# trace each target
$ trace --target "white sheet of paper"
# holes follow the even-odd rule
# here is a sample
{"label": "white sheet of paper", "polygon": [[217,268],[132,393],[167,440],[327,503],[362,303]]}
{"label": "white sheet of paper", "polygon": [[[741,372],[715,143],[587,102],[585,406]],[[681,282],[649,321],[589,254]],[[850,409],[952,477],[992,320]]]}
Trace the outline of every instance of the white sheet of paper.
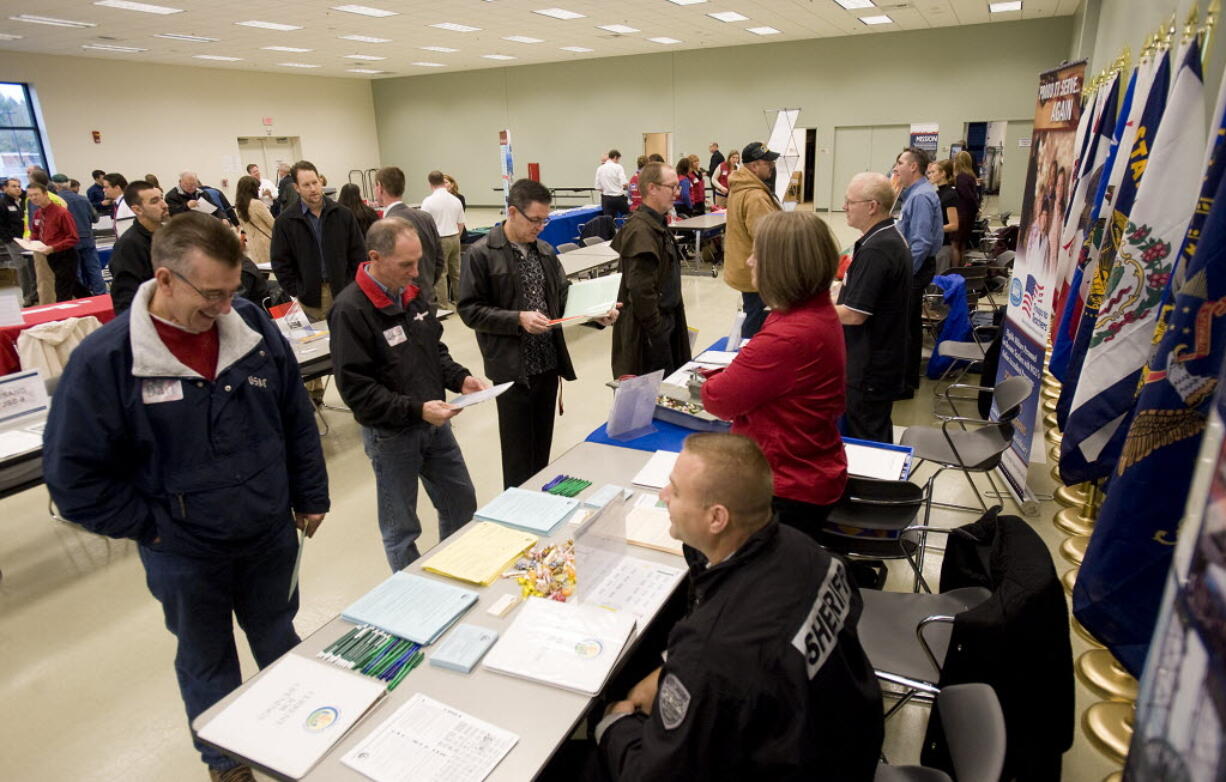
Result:
{"label": "white sheet of paper", "polygon": [[48,406],[48,399],[45,382],[40,370],[35,369],[17,372],[0,377],[0,421],[9,421],[32,413],[46,410]]}
{"label": "white sheet of paper", "polygon": [[391,716],[342,758],[342,763],[376,782],[400,782],[407,779],[416,782],[479,782],[487,777],[519,740],[517,735],[480,720],[417,692]]}
{"label": "white sheet of paper", "polygon": [[633,479],[633,484],[650,487],[659,490],[668,485],[672,470],[679,456],[679,452],[665,451],[656,451]]}
{"label": "white sheet of paper", "polygon": [[714,364],[724,366],[731,364],[738,354],[736,352],[707,350],[695,358],[696,361],[707,364]]}
{"label": "white sheet of paper", "polygon": [[616,306],[618,292],[622,275],[618,273],[612,274],[574,283],[569,286],[567,294],[567,303],[562,319],[599,317],[603,316]]}
{"label": "white sheet of paper", "polygon": [[22,309],[21,291],[17,288],[0,289],[0,327],[23,325],[24,321]]}
{"label": "white sheet of paper", "polygon": [[16,243],[26,251],[48,254],[52,253],[52,248],[41,241],[22,238],[15,238]]}
{"label": "white sheet of paper", "polygon": [[575,547],[577,567],[584,577],[579,583],[578,602],[606,607],[635,614],[641,622],[650,621],[686,573],[684,568],[658,564],[641,558],[613,553],[599,548],[579,544]]}
{"label": "white sheet of paper", "polygon": [[725,365],[711,362],[689,361],[673,373],[663,380],[663,384],[682,388],[686,388],[690,378],[696,369],[716,369]]}
{"label": "white sheet of paper", "polygon": [[192,207],[193,210],[206,214],[212,214],[217,211],[218,208],[201,196],[196,198],[196,206]]}
{"label": "white sheet of paper", "polygon": [[243,693],[199,730],[199,737],[294,779],[304,776],[386,692],[384,682],[345,671],[330,665],[289,653],[282,657]]}
{"label": "white sheet of paper", "polygon": [[908,456],[906,452],[882,448],[878,448],[851,443],[844,443],[848,464],[848,473],[856,476],[884,480],[899,480],[905,477],[903,472]]}
{"label": "white sheet of paper", "polygon": [[11,430],[0,433],[0,460],[5,460],[32,452],[41,449],[43,444],[42,435],[22,430]]}
{"label": "white sheet of paper", "polygon": [[495,398],[503,393],[513,385],[513,381],[495,385],[481,391],[466,394],[456,397],[449,402],[451,405],[462,408],[488,401]]}

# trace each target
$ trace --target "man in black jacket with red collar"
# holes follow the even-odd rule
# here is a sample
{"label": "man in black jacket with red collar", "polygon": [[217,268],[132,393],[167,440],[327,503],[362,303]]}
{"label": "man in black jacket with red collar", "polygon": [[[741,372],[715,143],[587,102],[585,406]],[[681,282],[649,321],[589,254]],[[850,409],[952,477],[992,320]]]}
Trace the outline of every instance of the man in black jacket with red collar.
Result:
{"label": "man in black jacket with red collar", "polygon": [[445,343],[441,343],[442,327],[432,314],[426,298],[413,282],[423,250],[414,226],[401,218],[391,217],[376,222],[368,232],[369,261],[358,268],[355,284],[340,292],[328,317],[333,367],[340,394],[362,428],[363,440],[375,472],[380,525],[386,554],[393,572],[403,569],[419,556],[416,540],[422,531],[416,508],[419,475],[438,513],[441,540],[470,521],[476,509],[475,490],[448,421],[463,410],[444,401],[444,388],[468,394],[489,386],[451,358]]}
{"label": "man in black jacket with red collar", "polygon": [[690,569],[690,610],[669,633],[665,663],[610,708],[595,730],[601,776],[619,780],[829,780],[870,782],[874,778],[884,730],[880,689],[855,632],[862,605],[842,563],[803,534],[772,519],[772,475],[764,456],[754,442],[740,435],[705,433],[689,436],[661,497],[668,506],[671,536],[684,542]]}

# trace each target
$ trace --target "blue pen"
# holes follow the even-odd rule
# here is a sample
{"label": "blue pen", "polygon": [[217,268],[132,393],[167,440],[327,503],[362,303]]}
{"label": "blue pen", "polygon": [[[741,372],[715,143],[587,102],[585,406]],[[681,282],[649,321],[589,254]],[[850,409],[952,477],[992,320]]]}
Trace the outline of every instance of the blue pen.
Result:
{"label": "blue pen", "polygon": [[542,491],[549,491],[563,481],[567,479],[567,476],[563,475],[558,475],[542,487]]}
{"label": "blue pen", "polygon": [[399,671],[417,652],[421,647],[417,644],[412,644],[392,665],[381,674],[379,678],[389,681],[394,678]]}

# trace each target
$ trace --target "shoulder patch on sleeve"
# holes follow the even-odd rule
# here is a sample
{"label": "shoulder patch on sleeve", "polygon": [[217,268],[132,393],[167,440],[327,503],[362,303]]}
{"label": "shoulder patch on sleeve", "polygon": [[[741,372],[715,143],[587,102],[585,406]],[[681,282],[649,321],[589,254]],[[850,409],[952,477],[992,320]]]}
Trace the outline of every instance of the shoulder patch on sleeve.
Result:
{"label": "shoulder patch on sleeve", "polygon": [[819,588],[814,603],[791,642],[804,658],[809,679],[813,678],[824,663],[837,642],[837,637],[844,624],[850,610],[851,587],[842,563],[838,558],[832,557],[826,576]]}
{"label": "shoulder patch on sleeve", "polygon": [[691,699],[691,695],[677,676],[670,672],[666,674],[659,688],[657,707],[665,729],[672,730],[678,727],[686,718]]}

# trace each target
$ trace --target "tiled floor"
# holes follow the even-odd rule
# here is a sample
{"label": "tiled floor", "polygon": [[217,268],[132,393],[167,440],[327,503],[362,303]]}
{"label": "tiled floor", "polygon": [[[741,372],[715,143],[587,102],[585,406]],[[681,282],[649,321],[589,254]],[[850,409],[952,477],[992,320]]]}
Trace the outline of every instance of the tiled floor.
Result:
{"label": "tiled floor", "polygon": [[[105,540],[48,519],[46,489],[36,488],[0,502],[5,534],[0,550],[0,656],[7,670],[0,685],[0,776],[12,780],[203,780],[206,773],[191,745],[172,668],[174,641],[163,625],[160,608],[147,591],[134,543]],[[332,432],[325,439],[333,509],[305,553],[301,579],[302,608],[296,621],[300,633],[308,634],[388,574],[376,526],[373,477],[355,424],[346,412],[325,411]],[[565,415],[558,420],[554,441],[554,455],[579,442],[605,419],[611,399],[608,388],[610,332],[577,327],[567,333],[579,380],[565,386]],[[495,406],[482,404],[455,418],[455,429],[482,502],[495,495],[501,486]],[[700,329],[700,345],[726,333],[740,298],[720,280],[687,275],[683,288],[689,322]],[[924,706],[907,707],[888,727],[887,753],[893,762],[915,762],[927,714]],[[1113,769],[1078,732],[1077,746],[1065,757],[1065,779],[1097,782]],[[454,357],[478,374],[482,365],[472,332],[454,317],[445,322],[446,339]],[[931,388],[923,388],[915,400],[895,406],[896,425],[931,423]],[[1055,551],[1062,538],[1049,521],[1057,506],[1047,500],[1032,522],[1052,548],[1060,573],[1070,567]],[[952,475],[938,481],[938,498],[973,502],[964,481]],[[424,549],[437,540],[434,512],[424,498],[419,507],[425,524]],[[1036,464],[1031,473],[1032,486],[1040,493],[1051,493],[1049,466]],[[973,520],[972,514],[936,510],[935,522],[951,526]],[[844,246],[856,238],[837,214],[830,220]],[[236,627],[245,673],[255,668]],[[895,570],[889,587],[906,588],[905,574]],[[1078,685],[1079,711],[1094,700]],[[1074,635],[1074,653],[1084,651],[1084,643]],[[938,557],[928,563],[935,579]],[[331,389],[328,401],[340,402]]]}

